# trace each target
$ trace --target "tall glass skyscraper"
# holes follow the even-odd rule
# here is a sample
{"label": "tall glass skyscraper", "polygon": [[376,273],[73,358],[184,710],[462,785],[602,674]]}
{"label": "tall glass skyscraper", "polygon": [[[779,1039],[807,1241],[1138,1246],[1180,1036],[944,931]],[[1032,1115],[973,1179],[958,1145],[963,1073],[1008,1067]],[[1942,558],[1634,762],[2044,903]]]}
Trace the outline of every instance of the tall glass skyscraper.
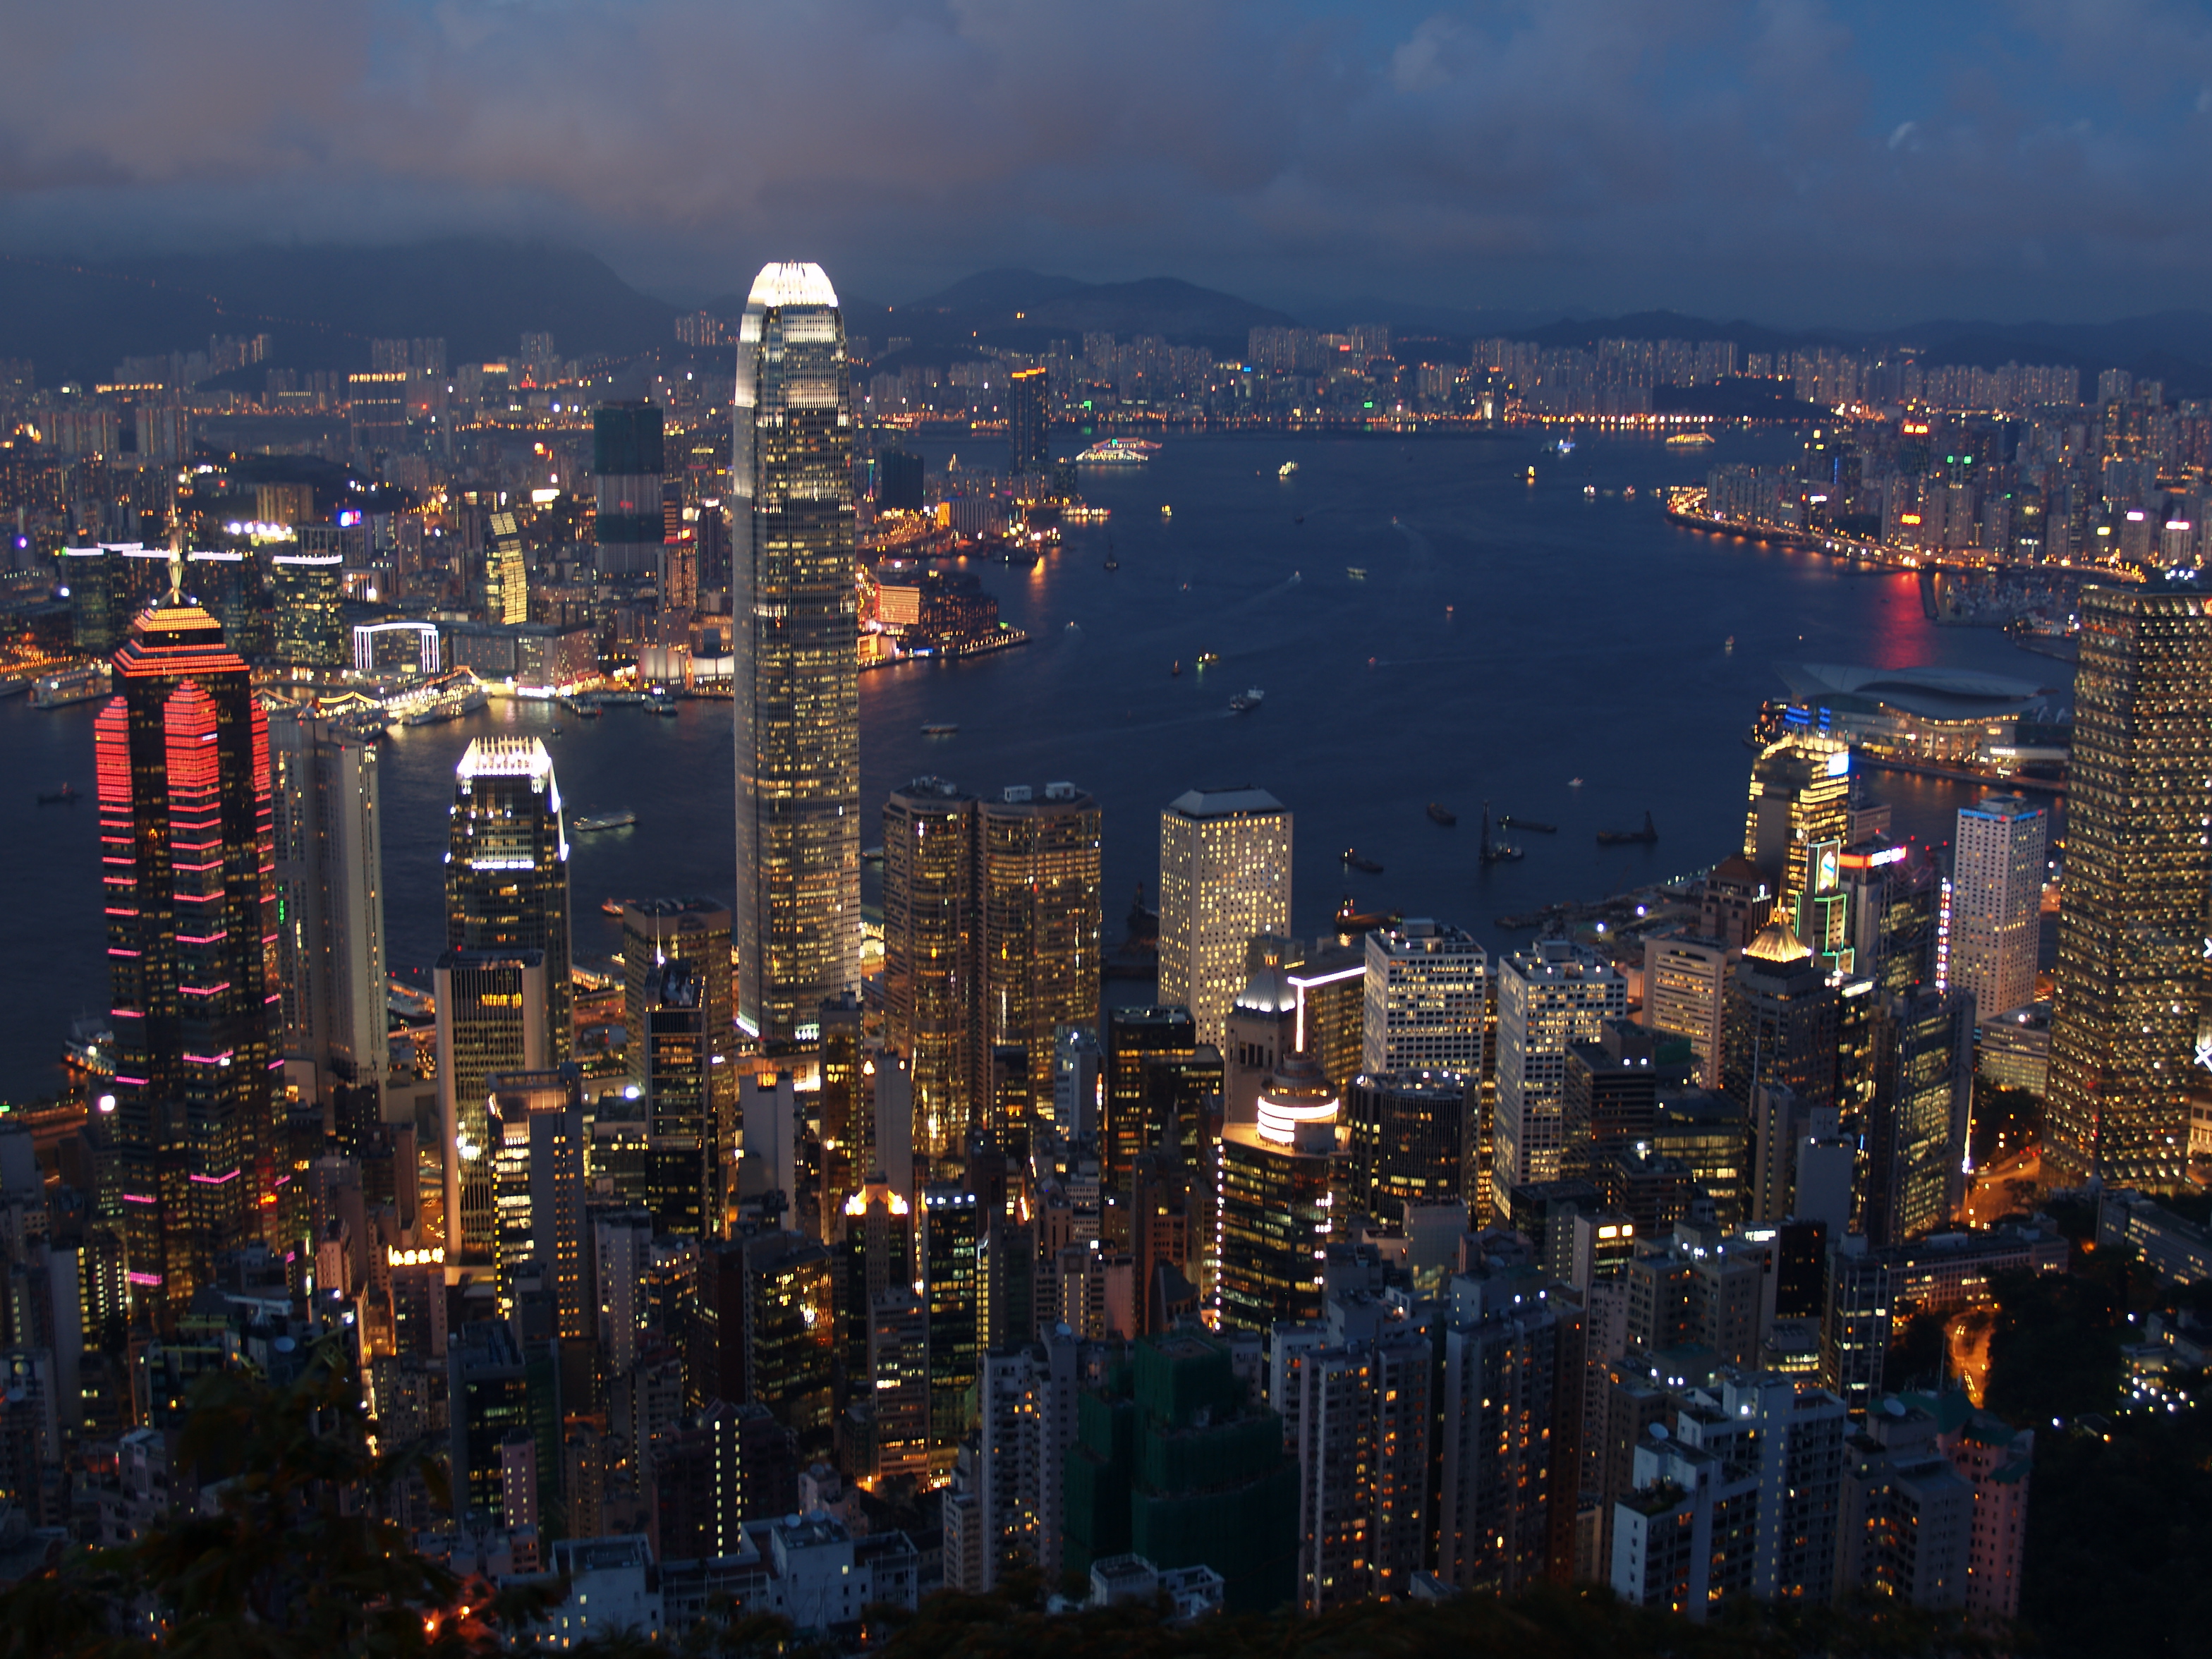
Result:
{"label": "tall glass skyscraper", "polygon": [[101,1103],[110,1164],[101,1202],[124,1240],[133,1299],[162,1322],[210,1281],[217,1255],[258,1237],[261,1195],[273,1190],[270,1123],[276,935],[271,779],[266,726],[241,659],[225,647],[219,624],[198,606],[170,603],[140,614],[113,661],[117,694],[95,720],[100,853],[118,1057],[112,1099]]}
{"label": "tall glass skyscraper", "polygon": [[851,470],[852,424],[843,322],[836,292],[818,265],[776,263],[764,267],[750,289],[738,351],[730,494],[735,708],[738,1011],[740,1023],[767,1039],[811,1035],[823,1003],[859,987],[860,863],[857,615]]}
{"label": "tall glass skyscraper", "polygon": [[2100,1177],[2108,1184],[2170,1188],[2185,1177],[2191,1096],[2212,1086],[2212,1033],[2207,1033],[2204,984],[2208,908],[2212,908],[2212,852],[2204,830],[2212,806],[2206,747],[2212,724],[2212,584],[2175,574],[2141,587],[2092,586],[2083,589],[2061,916],[2043,1158],[2047,1178],[2061,1185]]}

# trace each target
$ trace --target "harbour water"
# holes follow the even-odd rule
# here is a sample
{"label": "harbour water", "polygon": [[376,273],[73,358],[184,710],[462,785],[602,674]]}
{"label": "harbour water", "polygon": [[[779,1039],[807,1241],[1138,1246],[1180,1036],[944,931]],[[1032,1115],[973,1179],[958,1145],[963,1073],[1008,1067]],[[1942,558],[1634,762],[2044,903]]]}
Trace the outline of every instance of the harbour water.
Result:
{"label": "harbour water", "polygon": [[[1494,945],[1516,941],[1493,919],[1557,900],[1593,898],[1711,865],[1740,844],[1750,752],[1741,739],[1760,698],[1780,694],[1777,661],[1973,667],[2064,689],[2070,672],[1987,630],[1938,629],[1925,620],[1912,576],[1852,574],[1820,556],[1685,532],[1662,520],[1655,487],[1692,481],[1719,461],[1785,459],[1790,438],[1724,435],[1713,448],[1670,452],[1656,439],[1584,437],[1566,457],[1522,434],[1493,438],[1172,436],[1146,466],[1085,469],[1085,497],[1114,511],[1109,524],[1074,528],[1040,566],[982,564],[982,580],[1030,644],[958,664],[911,664],[862,676],[863,844],[881,842],[880,802],[901,781],[935,773],[978,793],[1066,779],[1097,795],[1105,811],[1106,933],[1115,938],[1139,883],[1153,891],[1159,807],[1189,787],[1258,784],[1296,812],[1295,931],[1316,934],[1344,898],[1464,925]],[[543,704],[502,702],[455,723],[396,730],[383,741],[388,951],[395,971],[425,969],[441,945],[441,865],[453,767],[471,736],[502,730],[545,734],[572,812],[636,811],[635,827],[571,837],[576,938],[586,957],[612,951],[617,926],[598,909],[604,897],[731,891],[732,768],[728,704],[694,702],[673,720],[623,708],[583,721]],[[8,884],[9,947],[0,952],[0,1099],[46,1093],[70,1018],[106,1006],[94,806],[36,804],[65,781],[90,796],[94,703],[42,713],[14,698],[0,706],[0,867]],[[1894,804],[1899,833],[1944,842],[1967,786],[1881,775],[1871,793]],[[1556,836],[1515,832],[1526,860],[1483,869],[1474,857],[1484,806],[1559,825]],[[988,465],[997,447],[981,439],[924,445],[933,472],[955,452]],[[1652,812],[1657,843],[1600,848],[1597,830],[1637,828]],[[1229,699],[1255,685],[1267,693],[1258,710],[1231,713]],[[1384,866],[1376,875],[1343,867],[1350,847]],[[1457,812],[1454,828],[1430,820],[1430,800]]]}

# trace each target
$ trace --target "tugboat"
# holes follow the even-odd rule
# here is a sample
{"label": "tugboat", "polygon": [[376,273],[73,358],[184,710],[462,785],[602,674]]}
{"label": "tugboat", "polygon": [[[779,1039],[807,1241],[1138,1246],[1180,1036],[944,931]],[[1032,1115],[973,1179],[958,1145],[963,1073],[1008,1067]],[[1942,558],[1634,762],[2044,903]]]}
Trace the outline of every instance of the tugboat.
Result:
{"label": "tugboat", "polygon": [[36,804],[42,805],[61,804],[74,804],[79,797],[72,784],[65,781],[58,790],[38,793]]}
{"label": "tugboat", "polygon": [[1498,822],[1502,827],[1546,834],[1557,834],[1557,824],[1520,817],[1507,814],[1500,816]]}
{"label": "tugboat", "polygon": [[1355,848],[1347,848],[1343,854],[1341,862],[1347,867],[1371,874],[1381,874],[1385,867],[1380,863],[1360,854]]}
{"label": "tugboat", "polygon": [[1456,814],[1437,803],[1432,801],[1428,803],[1425,809],[1427,816],[1434,822],[1442,826],[1449,827],[1455,825],[1457,821]]}
{"label": "tugboat", "polygon": [[1253,686],[1229,701],[1229,708],[1233,713],[1244,714],[1255,710],[1261,706],[1265,696],[1264,690]]}
{"label": "tugboat", "polygon": [[1643,826],[1640,830],[1632,831],[1601,830],[1597,832],[1596,839],[1599,845],[1607,846],[1644,844],[1656,844],[1658,836],[1650,811],[1647,809]]}
{"label": "tugboat", "polygon": [[1480,864],[1485,867],[1501,862],[1518,861],[1525,856],[1523,849],[1501,842],[1493,842],[1491,836],[1489,804],[1486,802],[1483,818],[1482,835],[1479,854]]}

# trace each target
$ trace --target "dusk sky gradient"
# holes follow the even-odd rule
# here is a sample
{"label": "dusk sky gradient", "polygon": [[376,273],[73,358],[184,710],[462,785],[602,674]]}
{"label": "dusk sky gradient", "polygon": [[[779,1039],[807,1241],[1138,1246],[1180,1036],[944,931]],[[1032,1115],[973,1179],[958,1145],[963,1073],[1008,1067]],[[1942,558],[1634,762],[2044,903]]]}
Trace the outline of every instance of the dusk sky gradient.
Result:
{"label": "dusk sky gradient", "polygon": [[835,0],[768,6],[737,0],[115,0],[58,7],[11,0],[0,68],[0,247],[102,255],[257,240],[395,241],[458,233],[522,234],[590,248],[637,284],[689,302],[731,289],[768,257],[819,258],[848,292],[902,301],[984,266],[1018,264],[1096,280],[1171,274],[1302,312],[1334,295],[1518,310],[1674,308],[1787,325],[1898,323],[1935,316],[2094,320],[2212,301],[2212,12],[2168,0],[1596,0],[1348,7],[1241,0]]}

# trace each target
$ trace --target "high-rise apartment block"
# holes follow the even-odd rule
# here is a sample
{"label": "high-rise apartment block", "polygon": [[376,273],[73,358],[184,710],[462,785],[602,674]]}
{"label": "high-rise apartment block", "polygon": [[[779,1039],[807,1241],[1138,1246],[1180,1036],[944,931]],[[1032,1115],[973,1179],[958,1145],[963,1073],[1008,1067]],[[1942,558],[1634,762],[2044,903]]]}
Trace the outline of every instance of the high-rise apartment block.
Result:
{"label": "high-rise apartment block", "polygon": [[1597,952],[1565,940],[1550,939],[1500,959],[1498,975],[1494,1188],[1500,1193],[1516,1183],[1557,1179],[1564,1142],[1563,1104],[1568,1048],[1575,1042],[1598,1040],[1603,1022],[1626,1012],[1626,982]]}
{"label": "high-rise apartment block", "polygon": [[2212,769],[2205,766],[2201,735],[2212,728],[2212,586],[2177,573],[2142,587],[2090,586],[2082,592],[2066,858],[2044,1144],[2045,1170],[2054,1181],[2152,1188],[2174,1187],[2185,1177],[2191,1091],[2201,1089],[2212,1045],[2205,1032],[2203,939],[2212,903],[2212,847],[2203,826],[2212,816]]}
{"label": "high-rise apartment block", "polygon": [[1219,1044],[1230,1006],[1247,981],[1247,947],[1255,937],[1288,933],[1291,896],[1292,823],[1291,812],[1265,790],[1248,787],[1189,791],[1176,799],[1162,813],[1160,841],[1158,997],[1164,1005],[1189,1007],[1202,1042]]}
{"label": "high-rise apartment block", "polygon": [[1440,1072],[1479,1082],[1483,1073],[1485,1026],[1487,1011],[1487,955],[1469,933],[1427,920],[1415,920],[1366,935],[1362,1069],[1369,1073],[1407,1070]]}
{"label": "high-rise apartment block", "polygon": [[1972,994],[1977,1018],[1992,1018],[2033,1003],[2040,938],[2040,901],[2045,876],[2046,813],[2019,796],[1991,794],[1958,811],[1948,906],[1948,939],[1945,941],[1948,986]]}
{"label": "high-rise apartment block", "polygon": [[113,664],[116,693],[94,721],[99,829],[117,1057],[108,1143],[112,1154],[112,1217],[123,1237],[133,1299],[164,1321],[210,1278],[217,1255],[258,1236],[262,1194],[273,1191],[270,1115],[277,954],[272,787],[266,726],[241,659],[226,648],[215,619],[194,605],[157,605],[135,618]]}
{"label": "high-rise apartment block", "polygon": [[753,283],[739,331],[730,477],[735,714],[738,1012],[741,1025],[767,1038],[811,1036],[823,1001],[858,989],[860,933],[857,614],[851,469],[852,424],[843,322],[835,289],[817,264],[769,264]]}
{"label": "high-rise apartment block", "polygon": [[314,1062],[321,1085],[375,1088],[386,1074],[387,989],[379,750],[374,742],[346,732],[306,709],[287,707],[273,714],[268,722],[274,803],[275,875],[278,894],[278,957],[284,1053]]}

